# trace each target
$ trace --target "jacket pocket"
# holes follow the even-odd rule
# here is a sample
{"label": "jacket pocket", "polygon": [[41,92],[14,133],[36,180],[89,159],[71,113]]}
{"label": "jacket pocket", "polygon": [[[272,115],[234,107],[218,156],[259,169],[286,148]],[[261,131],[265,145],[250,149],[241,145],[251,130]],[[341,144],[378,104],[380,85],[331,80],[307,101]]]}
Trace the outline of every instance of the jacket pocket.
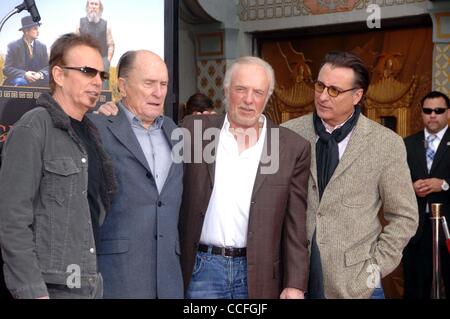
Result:
{"label": "jacket pocket", "polygon": [[370,253],[371,249],[371,244],[370,242],[368,243],[364,243],[352,248],[348,249],[345,253],[345,265],[348,267],[352,266],[369,259],[372,257]]}
{"label": "jacket pocket", "polygon": [[81,171],[76,165],[73,159],[68,157],[66,158],[62,158],[47,160],[44,161],[44,169],[49,172],[59,175],[63,176],[67,176],[78,173]]}
{"label": "jacket pocket", "polygon": [[128,252],[129,248],[129,240],[127,239],[113,239],[111,240],[101,240],[97,249],[97,254],[101,255],[106,254],[118,254]]}
{"label": "jacket pocket", "polygon": [[42,190],[49,198],[54,200],[58,205],[63,206],[66,200],[71,197],[77,185],[75,176],[81,172],[81,168],[77,167],[73,159],[69,157],[64,157],[62,158],[50,159],[44,160],[44,174],[42,182]]}
{"label": "jacket pocket", "polygon": [[372,256],[371,249],[372,246],[370,242],[366,242],[350,249],[345,252],[345,264],[346,266],[345,270],[347,274],[347,292],[349,298],[369,298],[377,280],[379,280],[380,276],[379,268],[375,260]]}

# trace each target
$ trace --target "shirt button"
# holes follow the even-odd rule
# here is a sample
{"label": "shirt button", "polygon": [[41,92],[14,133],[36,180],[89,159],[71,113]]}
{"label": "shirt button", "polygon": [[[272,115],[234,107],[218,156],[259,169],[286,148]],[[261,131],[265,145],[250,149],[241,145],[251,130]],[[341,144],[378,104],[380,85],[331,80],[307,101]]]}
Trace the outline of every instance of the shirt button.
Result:
{"label": "shirt button", "polygon": [[87,159],[86,158],[82,158],[81,161],[82,163],[86,163],[87,161]]}
{"label": "shirt button", "polygon": [[159,200],[157,204],[159,208],[160,207],[162,206],[162,202],[160,201]]}
{"label": "shirt button", "polygon": [[94,248],[90,248],[90,250],[89,250],[91,254],[94,254],[95,253],[95,249]]}

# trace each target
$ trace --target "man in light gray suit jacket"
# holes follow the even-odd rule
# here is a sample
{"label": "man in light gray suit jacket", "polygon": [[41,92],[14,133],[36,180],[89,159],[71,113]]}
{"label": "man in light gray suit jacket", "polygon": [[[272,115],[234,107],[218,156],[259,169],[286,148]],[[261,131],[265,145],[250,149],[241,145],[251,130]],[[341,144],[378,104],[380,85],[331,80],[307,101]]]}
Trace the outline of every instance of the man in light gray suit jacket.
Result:
{"label": "man in light gray suit jacket", "polygon": [[[390,130],[370,120],[361,114],[360,104],[369,84],[369,72],[359,57],[347,52],[333,52],[326,55],[315,85],[315,113],[289,121],[283,124],[308,140],[312,146],[312,162],[308,190],[307,235],[310,242],[310,279],[307,298],[385,298],[379,280],[394,270],[401,260],[403,249],[416,231],[418,223],[418,209],[407,163],[405,147],[401,138]],[[378,215],[381,207],[388,225],[382,227]]]}
{"label": "man in light gray suit jacket", "polygon": [[115,116],[109,117],[94,114],[90,117],[99,129],[104,147],[112,159],[118,182],[118,192],[106,219],[100,231],[100,240],[98,244],[99,268],[104,280],[104,298],[183,298],[183,284],[180,263],[180,253],[178,237],[178,217],[181,200],[183,171],[182,164],[172,163],[171,150],[174,145],[170,137],[176,126],[171,119],[162,115],[167,90],[168,72],[164,61],[157,55],[149,51],[129,51],[120,58],[118,66],[118,84],[122,100],[118,103],[119,113]]}

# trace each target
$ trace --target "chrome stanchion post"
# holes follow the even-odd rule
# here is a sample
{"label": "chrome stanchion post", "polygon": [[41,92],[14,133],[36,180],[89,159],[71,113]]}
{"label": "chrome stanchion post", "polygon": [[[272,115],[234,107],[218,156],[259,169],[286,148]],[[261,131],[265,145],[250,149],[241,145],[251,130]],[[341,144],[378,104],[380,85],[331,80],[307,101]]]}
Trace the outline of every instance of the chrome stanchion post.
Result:
{"label": "chrome stanchion post", "polygon": [[441,278],[440,269],[440,264],[439,241],[439,223],[441,218],[441,214],[442,204],[438,203],[432,203],[431,208],[432,216],[430,217],[432,225],[432,232],[433,240],[432,244],[433,272],[432,286],[431,297],[433,299],[440,299],[440,276]]}

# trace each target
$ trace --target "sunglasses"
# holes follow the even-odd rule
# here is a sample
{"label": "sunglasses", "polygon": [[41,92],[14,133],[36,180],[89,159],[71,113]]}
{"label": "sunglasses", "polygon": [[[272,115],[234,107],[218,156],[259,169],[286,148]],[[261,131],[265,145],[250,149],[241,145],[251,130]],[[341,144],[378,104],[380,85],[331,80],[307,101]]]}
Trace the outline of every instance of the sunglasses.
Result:
{"label": "sunglasses", "polygon": [[92,78],[93,78],[98,74],[99,74],[101,79],[104,80],[108,80],[109,78],[109,72],[104,71],[100,71],[94,68],[88,67],[87,66],[81,67],[73,67],[63,66],[60,68],[65,69],[72,70],[76,70],[83,73]]}
{"label": "sunglasses", "polygon": [[326,87],[328,95],[332,97],[336,97],[343,93],[356,89],[358,88],[354,87],[346,90],[341,90],[333,86],[327,86],[323,83],[319,81],[318,81],[314,83],[314,88],[317,93],[322,93],[325,89]]}
{"label": "sunglasses", "polygon": [[442,114],[445,112],[446,112],[447,108],[441,108],[439,107],[434,109],[428,108],[422,108],[422,112],[425,114],[430,115],[434,110],[435,114]]}

